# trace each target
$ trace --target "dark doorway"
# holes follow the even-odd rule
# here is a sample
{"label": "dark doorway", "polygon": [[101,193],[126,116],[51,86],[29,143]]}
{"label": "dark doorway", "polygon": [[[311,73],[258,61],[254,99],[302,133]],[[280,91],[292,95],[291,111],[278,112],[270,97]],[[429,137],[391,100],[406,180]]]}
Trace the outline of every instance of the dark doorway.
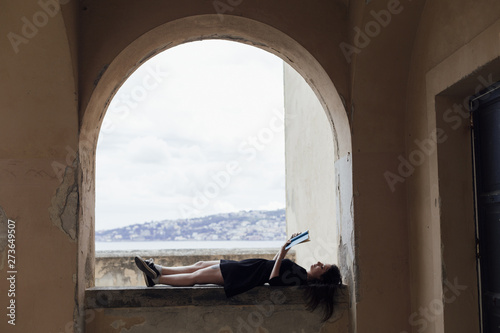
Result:
{"label": "dark doorway", "polygon": [[473,123],[474,158],[475,168],[476,214],[478,243],[479,247],[478,263],[480,278],[480,290],[482,310],[482,324],[484,333],[500,332],[500,82],[498,82],[472,97],[470,101],[470,108],[472,113]]}

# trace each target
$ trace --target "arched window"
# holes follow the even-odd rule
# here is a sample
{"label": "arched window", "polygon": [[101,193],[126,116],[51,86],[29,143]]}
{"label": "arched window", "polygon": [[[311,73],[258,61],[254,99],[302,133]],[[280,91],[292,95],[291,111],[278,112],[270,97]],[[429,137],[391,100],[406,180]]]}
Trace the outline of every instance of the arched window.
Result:
{"label": "arched window", "polygon": [[[318,261],[335,262],[337,254],[331,243],[337,241],[337,228],[330,218],[336,214],[335,174],[327,172],[335,163],[334,139],[323,108],[313,91],[300,75],[278,57],[254,47],[229,41],[213,40],[183,44],[164,52],[147,61],[124,82],[111,102],[102,125],[96,155],[96,250],[137,250],[219,248],[278,248],[286,238],[285,211],[288,212],[288,233],[309,230],[315,246],[303,246],[298,257],[306,266]],[[124,276],[129,270],[107,272],[107,257],[98,260],[97,282],[104,284],[136,283],[141,280]],[[288,193],[285,204],[285,149]]]}

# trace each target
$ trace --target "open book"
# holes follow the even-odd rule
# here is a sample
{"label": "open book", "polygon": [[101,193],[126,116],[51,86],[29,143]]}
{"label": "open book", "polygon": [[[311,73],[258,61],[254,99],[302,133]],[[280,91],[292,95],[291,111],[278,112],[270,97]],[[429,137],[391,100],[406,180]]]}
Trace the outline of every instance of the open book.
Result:
{"label": "open book", "polygon": [[291,239],[291,243],[284,248],[287,250],[292,247],[303,242],[305,242],[310,241],[309,234],[309,230],[305,231],[300,234]]}

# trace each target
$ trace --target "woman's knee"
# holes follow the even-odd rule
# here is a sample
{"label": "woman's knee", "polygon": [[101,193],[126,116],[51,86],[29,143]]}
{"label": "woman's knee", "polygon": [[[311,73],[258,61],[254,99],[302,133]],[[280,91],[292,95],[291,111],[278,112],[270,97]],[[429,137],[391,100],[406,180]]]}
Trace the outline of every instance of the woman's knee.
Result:
{"label": "woman's knee", "polygon": [[195,284],[223,284],[223,278],[220,270],[219,267],[207,267],[205,268],[197,271],[193,273],[192,277]]}
{"label": "woman's knee", "polygon": [[195,267],[199,269],[201,268],[210,267],[220,262],[221,261],[199,261],[192,265]]}
{"label": "woman's knee", "polygon": [[205,265],[205,261],[200,261],[196,262],[193,266],[198,267],[203,267]]}

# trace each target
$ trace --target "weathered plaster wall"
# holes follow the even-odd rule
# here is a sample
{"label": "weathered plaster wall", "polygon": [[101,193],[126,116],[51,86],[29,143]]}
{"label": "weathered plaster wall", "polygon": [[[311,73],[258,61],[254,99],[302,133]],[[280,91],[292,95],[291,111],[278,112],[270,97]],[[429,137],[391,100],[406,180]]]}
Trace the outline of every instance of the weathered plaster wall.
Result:
{"label": "weathered plaster wall", "polygon": [[228,299],[220,286],[208,285],[189,288],[158,286],[151,288],[128,288],[127,293],[111,288],[94,288],[87,291],[87,317],[94,319],[87,327],[89,332],[114,332],[118,331],[135,332],[199,332],[307,332],[326,332],[337,333],[346,332],[348,328],[347,304],[344,295],[339,293],[337,299],[339,304],[333,316],[325,323],[320,322],[320,311],[310,312],[304,310],[303,289],[295,287],[279,287],[261,286]]}
{"label": "weathered plaster wall", "polygon": [[335,168],[335,149],[332,128],[323,108],[314,92],[301,76],[290,65],[284,64],[285,124],[286,196],[287,200],[286,208],[287,228],[288,236],[295,232],[309,230],[312,241],[296,247],[297,262],[305,268],[318,261],[325,263],[337,263],[338,233],[338,222],[336,216],[336,197]]}
{"label": "weathered plaster wall", "polygon": [[[7,218],[16,221],[15,265],[16,277],[15,297],[8,297],[9,285],[6,280],[8,268],[6,260],[2,259],[0,289],[1,311],[0,332],[64,332],[66,324],[72,325],[74,319],[75,303],[77,244],[76,236],[78,216],[78,164],[75,159],[78,143],[78,120],[75,51],[76,40],[71,32],[76,31],[75,19],[65,22],[58,7],[46,7],[35,1],[1,1],[0,6],[0,121],[0,205]],[[7,303],[11,298],[16,300],[16,326],[7,324]],[[73,15],[69,3],[67,17]],[[0,233],[4,234],[7,230],[2,228]]]}
{"label": "weathered plaster wall", "polygon": [[[326,332],[320,323],[320,318],[318,314],[312,314],[304,311],[302,306],[283,306],[265,303],[259,307],[259,304],[249,306],[229,307],[222,306],[204,307],[178,307],[152,311],[146,308],[118,309],[107,309],[103,311],[96,312],[95,318],[89,326],[87,332],[114,333],[123,330],[132,333],[152,333],[160,331],[165,332],[213,332],[222,333],[251,332],[296,332],[307,333]],[[331,323],[328,332],[335,333],[345,332],[347,328],[345,318],[342,322]]]}
{"label": "weathered plaster wall", "polygon": [[[424,1],[389,1],[352,2],[351,40],[345,41],[354,47],[352,56],[345,58],[351,62],[352,103],[348,111],[350,117],[352,134],[353,201],[354,229],[357,259],[355,266],[357,277],[354,281],[358,284],[356,296],[356,317],[354,321],[358,332],[397,332],[410,331],[408,315],[411,311],[410,296],[408,235],[406,189],[405,184],[399,184],[398,193],[392,192],[384,177],[384,172],[396,169],[399,163],[398,156],[405,153],[405,115],[408,74],[414,38],[419,24],[420,15]],[[349,235],[342,234],[342,243],[349,241]]]}

